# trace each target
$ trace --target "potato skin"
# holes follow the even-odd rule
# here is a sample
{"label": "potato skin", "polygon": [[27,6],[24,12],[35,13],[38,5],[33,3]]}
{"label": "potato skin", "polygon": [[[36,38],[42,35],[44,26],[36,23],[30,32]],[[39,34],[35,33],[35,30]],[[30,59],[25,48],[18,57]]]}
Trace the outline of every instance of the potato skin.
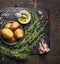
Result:
{"label": "potato skin", "polygon": [[12,31],[13,30],[11,30],[7,28],[3,28],[2,30],[1,28],[1,33],[2,37],[8,40],[12,39],[14,35]]}
{"label": "potato skin", "polygon": [[11,28],[12,23],[6,23],[4,27],[5,28]]}
{"label": "potato skin", "polygon": [[19,28],[15,30],[14,33],[15,38],[18,39],[22,38],[24,35],[23,30]]}
{"label": "potato skin", "polygon": [[13,43],[14,42],[17,40],[13,37],[9,42]]}
{"label": "potato skin", "polygon": [[18,26],[21,25],[17,22],[13,22],[11,26],[11,29],[14,30],[20,27]]}

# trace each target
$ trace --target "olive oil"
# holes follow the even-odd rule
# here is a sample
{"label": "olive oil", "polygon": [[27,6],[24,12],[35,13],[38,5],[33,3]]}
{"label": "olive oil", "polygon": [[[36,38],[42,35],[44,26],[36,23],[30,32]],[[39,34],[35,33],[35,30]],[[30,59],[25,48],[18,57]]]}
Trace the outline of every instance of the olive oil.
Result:
{"label": "olive oil", "polygon": [[28,20],[28,16],[26,14],[22,13],[22,15],[19,19],[18,17],[19,21],[24,22],[26,22]]}

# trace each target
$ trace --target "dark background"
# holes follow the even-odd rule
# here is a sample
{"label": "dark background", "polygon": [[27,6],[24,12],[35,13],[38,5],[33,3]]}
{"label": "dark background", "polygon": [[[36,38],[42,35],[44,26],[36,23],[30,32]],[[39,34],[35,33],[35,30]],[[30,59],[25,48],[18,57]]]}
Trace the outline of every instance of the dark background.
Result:
{"label": "dark background", "polygon": [[[28,60],[23,62],[22,61],[18,61],[13,59],[9,59],[7,58],[1,63],[0,64],[60,64],[60,0],[37,0],[37,7],[42,8],[42,7],[46,8],[50,10],[50,44],[51,52],[45,56],[43,57],[40,56],[40,57],[37,55],[30,56]],[[0,0],[0,8],[3,7],[1,8],[6,7],[12,7],[16,6],[21,7],[33,7],[33,5],[32,0]],[[35,0],[33,0],[33,1],[34,1]]]}

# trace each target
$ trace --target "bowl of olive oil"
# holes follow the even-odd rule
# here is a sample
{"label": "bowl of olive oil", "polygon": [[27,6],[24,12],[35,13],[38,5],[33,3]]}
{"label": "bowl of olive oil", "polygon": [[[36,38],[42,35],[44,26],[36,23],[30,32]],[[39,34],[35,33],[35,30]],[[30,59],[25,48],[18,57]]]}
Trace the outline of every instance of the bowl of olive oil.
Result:
{"label": "bowl of olive oil", "polygon": [[19,22],[23,24],[26,24],[30,22],[31,18],[31,14],[27,11],[25,10],[20,11],[19,13],[15,13],[15,15],[18,19]]}

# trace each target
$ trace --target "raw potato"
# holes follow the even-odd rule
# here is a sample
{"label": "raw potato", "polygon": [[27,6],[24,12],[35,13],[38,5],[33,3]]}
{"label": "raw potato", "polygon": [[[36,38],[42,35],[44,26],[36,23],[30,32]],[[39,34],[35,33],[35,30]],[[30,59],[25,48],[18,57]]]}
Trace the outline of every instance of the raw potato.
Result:
{"label": "raw potato", "polygon": [[1,28],[1,34],[3,37],[4,38],[8,40],[12,39],[14,35],[12,31],[13,30],[11,30],[7,28],[3,28],[2,30]]}
{"label": "raw potato", "polygon": [[13,37],[10,41],[12,43],[16,41],[17,40]]}
{"label": "raw potato", "polygon": [[11,26],[11,29],[14,30],[20,27],[18,26],[21,25],[17,22],[13,22]]}
{"label": "raw potato", "polygon": [[8,23],[6,24],[5,24],[4,28],[11,28],[12,23]]}
{"label": "raw potato", "polygon": [[24,35],[23,30],[19,28],[14,31],[14,36],[17,38],[15,39],[19,39],[23,37]]}
{"label": "raw potato", "polygon": [[13,43],[20,39],[24,36],[24,32],[23,31],[20,27],[20,24],[18,22],[14,21],[15,22],[10,22],[6,23],[2,29],[1,30],[0,29],[1,35],[7,42],[12,43]]}

